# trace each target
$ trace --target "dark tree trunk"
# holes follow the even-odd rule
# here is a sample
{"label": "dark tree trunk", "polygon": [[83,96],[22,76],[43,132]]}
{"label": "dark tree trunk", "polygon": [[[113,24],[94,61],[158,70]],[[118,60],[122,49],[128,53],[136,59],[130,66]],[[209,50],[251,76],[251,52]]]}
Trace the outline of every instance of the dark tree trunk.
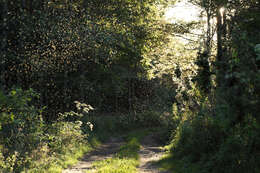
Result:
{"label": "dark tree trunk", "polygon": [[0,65],[0,87],[6,88],[6,80],[5,80],[7,76],[5,75],[8,75],[4,72],[6,72],[5,59],[6,59],[7,41],[7,34],[8,36],[7,28],[7,24],[8,4],[7,0],[3,0],[1,5],[0,8],[1,13],[0,14],[0,19],[1,23],[0,23],[2,30],[0,30]]}

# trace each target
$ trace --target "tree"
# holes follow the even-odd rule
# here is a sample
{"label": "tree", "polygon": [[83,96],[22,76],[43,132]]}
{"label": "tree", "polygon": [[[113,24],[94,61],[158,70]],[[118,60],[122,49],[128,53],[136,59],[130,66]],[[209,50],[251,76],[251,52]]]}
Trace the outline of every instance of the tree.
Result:
{"label": "tree", "polygon": [[[1,14],[6,22],[1,23],[1,35],[5,35],[1,43],[2,50],[7,55],[1,62],[2,71],[1,76],[4,80],[4,89],[7,90],[15,85],[19,85],[24,89],[33,88],[42,95],[41,100],[39,104],[48,106],[46,120],[56,119],[57,112],[62,112],[72,108],[71,103],[76,100],[85,102],[86,98],[95,107],[99,106],[101,110],[109,107],[112,112],[120,106],[127,109],[132,107],[135,95],[134,84],[140,77],[144,70],[143,65],[141,61],[146,53],[150,50],[149,46],[157,44],[158,36],[153,32],[157,30],[154,25],[159,15],[157,11],[157,6],[161,1],[154,0],[140,1],[129,1],[125,0],[117,1],[83,1],[79,0],[67,1],[60,0],[51,2],[43,1],[21,1],[17,3],[14,1],[3,1],[1,8],[8,12]],[[118,104],[114,106],[113,102]]]}

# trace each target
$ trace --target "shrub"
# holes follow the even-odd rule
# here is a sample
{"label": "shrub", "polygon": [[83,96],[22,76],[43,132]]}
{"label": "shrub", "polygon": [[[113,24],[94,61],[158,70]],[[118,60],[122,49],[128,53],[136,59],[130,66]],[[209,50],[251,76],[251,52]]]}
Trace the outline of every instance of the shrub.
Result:
{"label": "shrub", "polygon": [[19,152],[24,152],[33,150],[41,140],[44,123],[41,115],[42,109],[37,108],[30,103],[32,99],[40,96],[32,90],[24,91],[21,89],[14,89],[7,95],[2,94],[4,93],[0,93],[0,108],[1,112],[0,116],[1,122],[1,129],[0,134],[4,147],[11,149],[10,152],[18,151]]}
{"label": "shrub", "polygon": [[[83,123],[79,120],[93,108],[89,105],[83,104],[76,102],[78,112],[70,112],[59,114],[59,119],[51,124],[44,123],[41,113],[42,109],[35,107],[32,102],[40,96],[31,89],[26,91],[19,89],[12,89],[7,95],[0,91],[0,162],[0,172],[46,172],[53,167],[61,169],[68,158],[69,157],[74,157],[72,154],[81,152],[81,147],[85,152],[83,145],[86,145],[88,133],[92,130],[92,123]],[[84,128],[86,133],[81,130]]]}
{"label": "shrub", "polygon": [[[171,143],[171,156],[175,161],[182,162],[181,167],[181,171],[197,170],[197,172],[214,173],[225,173],[240,172],[245,173],[250,172],[254,173],[259,171],[260,156],[259,154],[260,135],[259,130],[260,127],[255,118],[248,116],[244,122],[233,127],[224,125],[222,124],[229,124],[225,120],[214,117],[196,115],[194,118],[186,120],[180,123],[175,133],[175,135]],[[196,167],[199,169],[192,169]]]}

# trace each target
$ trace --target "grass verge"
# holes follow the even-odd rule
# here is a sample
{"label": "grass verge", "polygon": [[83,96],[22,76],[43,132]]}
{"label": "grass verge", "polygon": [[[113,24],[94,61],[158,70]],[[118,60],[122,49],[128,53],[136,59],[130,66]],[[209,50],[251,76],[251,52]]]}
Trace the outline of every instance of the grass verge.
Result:
{"label": "grass verge", "polygon": [[168,153],[157,162],[157,164],[160,168],[161,170],[170,172],[175,173],[189,173],[202,172],[199,169],[198,165],[193,164],[189,164],[189,162],[188,161],[184,159],[182,160],[174,158],[171,153]]}
{"label": "grass verge", "polygon": [[80,158],[85,154],[91,151],[100,145],[99,139],[93,135],[85,144],[75,144],[59,153],[53,153],[53,155],[48,157],[46,157],[37,162],[34,162],[30,167],[23,170],[22,173],[47,173],[45,172],[52,173],[61,173],[63,169],[65,169],[77,163],[79,158]]}

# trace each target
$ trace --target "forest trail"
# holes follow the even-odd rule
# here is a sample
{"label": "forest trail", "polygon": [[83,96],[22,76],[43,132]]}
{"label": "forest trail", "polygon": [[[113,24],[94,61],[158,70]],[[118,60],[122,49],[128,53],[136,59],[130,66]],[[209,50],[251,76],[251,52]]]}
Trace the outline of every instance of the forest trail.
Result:
{"label": "forest trail", "polygon": [[158,166],[154,164],[156,162],[160,160],[164,153],[163,148],[162,150],[161,145],[156,138],[156,134],[151,134],[147,136],[141,141],[141,148],[139,152],[140,160],[139,173],[170,173],[168,172],[159,170]]}
{"label": "forest trail", "polygon": [[[63,171],[62,173],[78,173],[95,172],[95,168],[92,165],[93,162],[103,160],[110,158],[119,151],[121,145],[125,144],[124,143],[123,137],[113,137],[99,147],[95,150],[91,152],[86,155],[74,166]],[[160,171],[159,169],[154,163],[160,159],[164,153],[164,152],[161,148],[160,144],[156,138],[155,134],[149,134],[140,141],[141,143],[141,148],[139,152],[138,153],[140,157],[140,164],[138,167],[138,173],[169,173],[164,171]]]}
{"label": "forest trail", "polygon": [[94,172],[95,170],[92,165],[92,162],[98,161],[110,158],[120,149],[120,147],[124,142],[122,137],[111,137],[108,141],[104,143],[95,150],[87,154],[81,159],[79,161],[76,165],[63,171],[62,173],[84,173],[87,171]]}

